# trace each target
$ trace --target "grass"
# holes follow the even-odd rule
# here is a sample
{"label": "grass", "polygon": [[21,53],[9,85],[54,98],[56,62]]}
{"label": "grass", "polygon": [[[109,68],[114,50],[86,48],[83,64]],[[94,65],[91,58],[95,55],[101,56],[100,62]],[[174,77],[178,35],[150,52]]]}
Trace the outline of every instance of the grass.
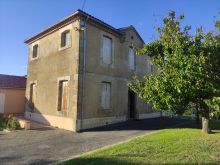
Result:
{"label": "grass", "polygon": [[79,157],[68,161],[64,162],[65,165],[85,165],[119,165],[124,164],[128,165],[151,164],[220,164],[220,123],[214,122],[212,124],[216,130],[211,134],[207,135],[202,133],[200,129],[191,127],[192,128],[180,128],[168,129],[152,134],[148,136],[138,138],[130,141],[126,143],[120,144],[106,149],[102,149],[96,152]]}

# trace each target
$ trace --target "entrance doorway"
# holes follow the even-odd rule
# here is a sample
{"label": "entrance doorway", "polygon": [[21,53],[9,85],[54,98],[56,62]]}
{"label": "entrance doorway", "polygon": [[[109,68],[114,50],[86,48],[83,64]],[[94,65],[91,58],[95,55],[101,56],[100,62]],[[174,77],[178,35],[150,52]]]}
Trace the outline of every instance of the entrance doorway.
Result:
{"label": "entrance doorway", "polygon": [[128,92],[128,119],[135,119],[136,113],[136,94],[134,93],[135,92],[129,89]]}

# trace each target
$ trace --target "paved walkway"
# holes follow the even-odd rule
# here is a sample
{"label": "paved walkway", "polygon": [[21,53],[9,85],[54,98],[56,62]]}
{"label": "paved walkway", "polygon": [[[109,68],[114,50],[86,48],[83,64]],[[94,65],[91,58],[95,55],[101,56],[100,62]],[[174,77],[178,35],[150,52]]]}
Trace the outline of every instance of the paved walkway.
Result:
{"label": "paved walkway", "polygon": [[161,129],[175,125],[184,121],[181,120],[164,118],[157,118],[155,119],[150,119],[135,121],[130,121],[118,124],[87,130],[82,133],[75,133],[67,131],[61,129],[57,129],[49,127],[42,128],[38,128],[35,130],[23,130],[15,131],[10,133],[0,132],[0,164],[11,164],[15,165],[24,164],[29,164],[33,165],[37,164],[41,165],[46,164],[53,164],[80,154],[100,148],[105,146],[110,145],[128,140],[132,138],[146,134],[155,130]]}

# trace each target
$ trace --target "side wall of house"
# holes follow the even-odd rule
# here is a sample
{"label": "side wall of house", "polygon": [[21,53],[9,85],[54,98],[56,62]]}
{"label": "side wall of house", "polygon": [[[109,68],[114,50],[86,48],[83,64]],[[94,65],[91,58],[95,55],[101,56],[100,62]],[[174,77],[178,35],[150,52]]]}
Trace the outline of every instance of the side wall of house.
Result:
{"label": "side wall of house", "polygon": [[[36,83],[36,97],[34,105],[35,106],[34,111],[27,102],[26,106],[26,110],[25,117],[29,119],[34,120],[46,124],[69,130],[76,131],[77,102],[78,88],[79,48],[79,31],[75,30],[79,27],[79,20],[76,21],[48,35],[29,45],[29,61],[26,92],[26,98],[28,102],[30,99],[30,87],[32,83]],[[68,105],[66,112],[58,111],[58,101],[59,81],[61,80],[68,80],[68,84],[69,96],[67,99]],[[70,32],[71,38],[70,37],[71,43],[69,47],[65,49],[61,48],[61,33],[67,30]],[[35,60],[31,58],[32,54],[32,49],[35,43],[39,44],[38,45],[38,56]]]}
{"label": "side wall of house", "polygon": [[25,97],[25,89],[12,89],[8,88],[6,89],[0,89],[0,94],[5,98],[2,98],[3,103],[2,104],[3,109],[5,115],[6,114],[20,114],[24,113]]}
{"label": "side wall of house", "polygon": [[[82,125],[79,129],[85,129],[102,125],[124,121],[128,119],[128,89],[129,89],[127,85],[133,75],[137,75],[141,77],[146,73],[147,66],[146,57],[136,57],[136,67],[135,71],[130,70],[128,65],[128,61],[129,47],[133,44],[139,47],[141,47],[143,43],[141,42],[136,33],[132,30],[126,31],[126,37],[124,41],[121,41],[121,39],[115,35],[100,29],[88,23],[86,39],[86,73],[84,79],[84,99],[81,101],[83,105],[82,111],[83,119],[79,118],[77,123]],[[112,42],[112,64],[109,65],[103,64],[101,55],[102,39],[103,35],[111,38]],[[136,118],[158,117],[160,115],[154,112],[145,102],[138,98],[136,98]],[[102,83],[107,82],[111,84],[111,109],[103,109],[101,105]],[[80,56],[82,58],[82,50]]]}

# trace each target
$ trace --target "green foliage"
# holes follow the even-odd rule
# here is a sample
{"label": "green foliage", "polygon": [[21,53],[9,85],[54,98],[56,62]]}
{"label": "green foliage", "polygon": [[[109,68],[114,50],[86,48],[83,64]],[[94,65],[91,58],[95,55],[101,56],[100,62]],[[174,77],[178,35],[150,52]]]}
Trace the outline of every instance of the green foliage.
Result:
{"label": "green foliage", "polygon": [[216,116],[220,115],[220,97],[214,97],[211,99],[205,100],[206,104],[212,109],[211,116],[214,117],[218,117]]}
{"label": "green foliage", "polygon": [[5,116],[2,120],[1,118],[0,125],[0,130],[6,129],[11,130],[21,129],[20,128],[20,126],[16,119],[16,118],[11,115],[10,115],[6,117]]}
{"label": "green foliage", "polygon": [[[202,28],[198,28],[194,37],[189,34],[190,26],[181,27],[181,22],[185,16],[182,15],[176,19],[175,12],[172,11],[167,18],[164,19],[164,25],[158,29],[159,34],[159,38],[153,42],[145,45],[141,50],[136,49],[138,55],[146,55],[152,58],[152,63],[157,67],[157,71],[155,74],[147,75],[142,78],[134,77],[132,82],[129,83],[129,87],[135,91],[141,98],[152,104],[155,109],[164,110],[164,111],[171,110],[175,113],[183,113],[189,104],[199,104],[199,113],[206,117],[209,116],[209,111],[215,112],[219,112],[220,110],[215,108],[220,105],[215,98],[220,96],[220,35],[219,31],[215,33],[213,32],[204,33]],[[220,28],[218,20],[216,23],[216,28]],[[207,110],[209,106],[213,106],[210,110]]]}

